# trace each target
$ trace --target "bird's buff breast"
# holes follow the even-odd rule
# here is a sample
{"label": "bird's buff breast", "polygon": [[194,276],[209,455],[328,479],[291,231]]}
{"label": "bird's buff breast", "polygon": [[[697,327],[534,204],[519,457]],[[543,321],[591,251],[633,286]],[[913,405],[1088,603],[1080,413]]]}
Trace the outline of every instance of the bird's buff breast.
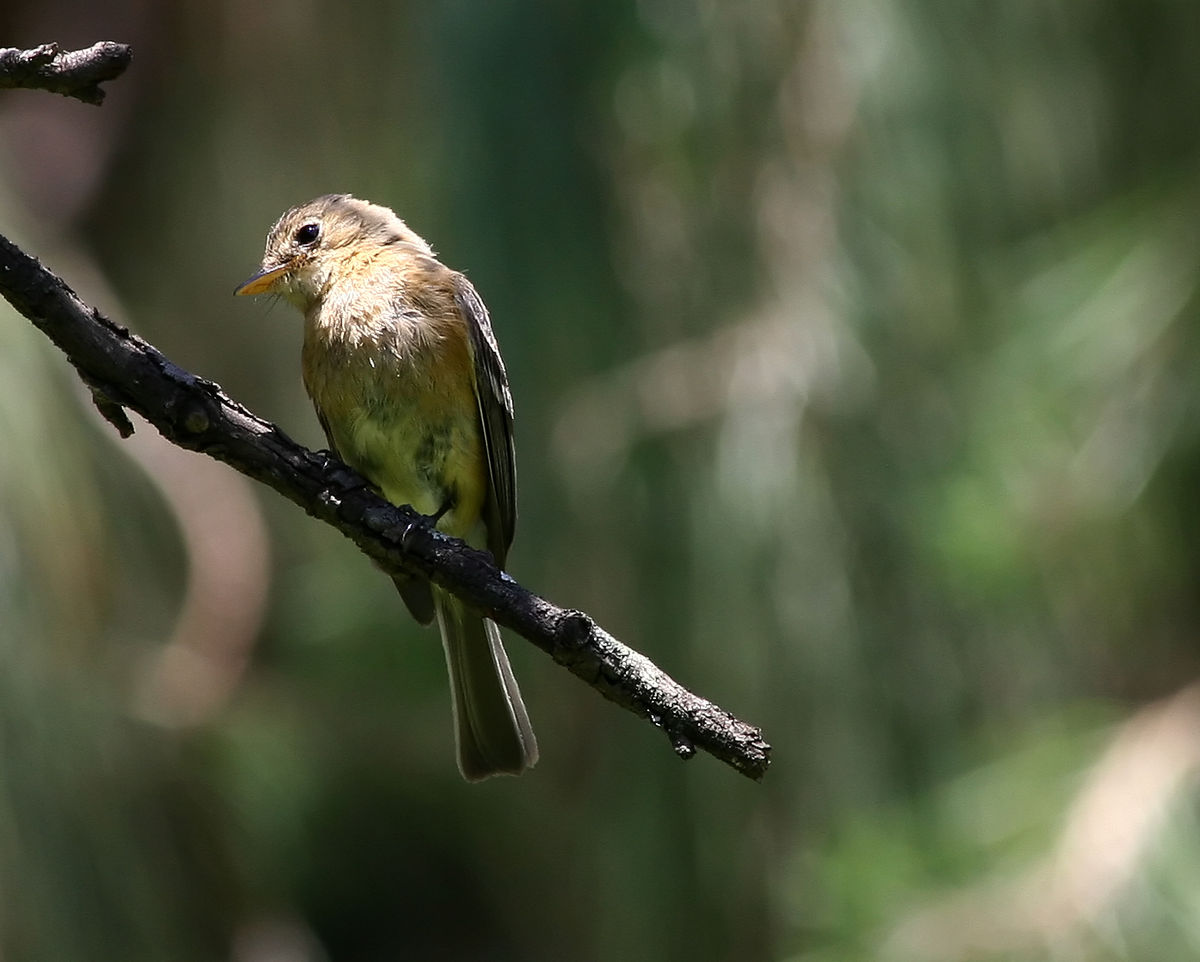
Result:
{"label": "bird's buff breast", "polygon": [[367,335],[350,339],[308,324],[302,358],[305,385],[342,459],[373,483],[393,504],[408,505],[428,516],[452,504],[437,526],[447,534],[467,538],[476,533],[486,489],[485,462],[467,345],[450,337],[422,336],[381,325]]}

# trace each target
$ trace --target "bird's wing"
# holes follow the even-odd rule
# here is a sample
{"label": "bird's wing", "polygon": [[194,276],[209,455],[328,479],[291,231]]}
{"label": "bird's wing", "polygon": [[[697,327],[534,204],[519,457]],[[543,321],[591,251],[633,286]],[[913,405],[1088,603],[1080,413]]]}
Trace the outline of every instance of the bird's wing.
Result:
{"label": "bird's wing", "polygon": [[488,547],[499,565],[503,566],[514,535],[516,516],[516,481],[513,430],[513,406],[506,373],[486,308],[473,287],[463,275],[455,274],[454,289],[456,303],[468,323],[478,406],[490,478],[489,492],[484,510]]}

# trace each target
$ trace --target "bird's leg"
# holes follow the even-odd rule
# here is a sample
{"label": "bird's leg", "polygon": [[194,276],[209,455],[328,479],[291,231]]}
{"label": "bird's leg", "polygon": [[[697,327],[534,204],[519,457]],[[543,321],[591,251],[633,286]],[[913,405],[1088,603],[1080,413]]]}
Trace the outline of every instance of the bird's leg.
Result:
{"label": "bird's leg", "polygon": [[453,497],[448,498],[434,514],[425,517],[431,527],[436,527],[437,524],[446,513],[454,507],[455,502]]}
{"label": "bird's leg", "polygon": [[443,516],[449,512],[455,505],[455,500],[453,496],[449,496],[433,514],[428,515],[418,514],[418,520],[411,523],[407,526],[401,537],[402,544],[407,544],[411,535],[415,534],[418,530],[429,531],[436,530],[436,526]]}

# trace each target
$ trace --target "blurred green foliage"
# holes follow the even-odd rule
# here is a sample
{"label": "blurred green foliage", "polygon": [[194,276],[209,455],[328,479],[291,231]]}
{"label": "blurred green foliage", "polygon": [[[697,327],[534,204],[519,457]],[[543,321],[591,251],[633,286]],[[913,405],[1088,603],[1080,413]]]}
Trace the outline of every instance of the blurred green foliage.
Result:
{"label": "blurred green foliage", "polygon": [[286,206],[339,189],[394,207],[482,292],[498,329],[517,403],[521,517],[510,570],[535,591],[586,611],[684,683],[766,729],[776,760],[763,785],[748,784],[706,757],[681,766],[656,731],[610,706],[514,638],[508,644],[543,746],[540,766],[526,778],[466,786],[454,770],[444,670],[435,637],[410,623],[386,579],[330,531],[190,454],[172,474],[148,438],[124,445],[93,415],[68,366],[26,321],[0,308],[0,946],[6,960],[714,959],[825,962],[877,959],[1156,960],[1197,956],[1200,830],[1195,814],[1198,531],[1197,331],[1199,19],[1188,0],[1011,3],[705,2],[357,4],[88,4],[15,0],[0,12],[0,43],[133,41],[136,60],[100,110],[29,91],[0,98],[0,228],[64,275],[86,297],[307,444],[322,442],[299,382],[297,317],[228,295],[257,265],[265,230]]}

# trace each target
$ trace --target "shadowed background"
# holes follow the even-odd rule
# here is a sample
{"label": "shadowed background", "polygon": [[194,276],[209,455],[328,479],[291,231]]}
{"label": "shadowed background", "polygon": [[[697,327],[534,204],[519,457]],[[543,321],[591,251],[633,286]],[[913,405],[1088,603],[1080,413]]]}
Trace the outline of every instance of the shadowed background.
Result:
{"label": "shadowed background", "polygon": [[604,701],[514,636],[507,643],[541,741],[542,763],[527,777],[466,786],[455,771],[444,665],[435,634],[411,623],[389,583],[347,541],[213,461],[170,448],[145,425],[126,443],[96,417],[68,365],[26,321],[0,306],[0,948],[6,960],[777,960],[1162,960],[1200,953],[1198,612],[1200,433],[1197,428],[1200,21],[1188,0],[971,4],[888,2],[332,3],[12,2],[0,12],[0,45],[133,43],[135,60],[99,109],[34,91],[0,93],[0,230],[41,258],[90,301],[309,446],[324,443],[299,380],[300,320],[290,308],[230,296],[257,267],[266,230],[285,207],[340,190],[391,206],[474,283],[490,308],[516,397],[520,518],[509,570],[534,591],[587,612],[688,686],[766,729],[776,761],[760,786],[704,757],[681,765],[657,731]]}

